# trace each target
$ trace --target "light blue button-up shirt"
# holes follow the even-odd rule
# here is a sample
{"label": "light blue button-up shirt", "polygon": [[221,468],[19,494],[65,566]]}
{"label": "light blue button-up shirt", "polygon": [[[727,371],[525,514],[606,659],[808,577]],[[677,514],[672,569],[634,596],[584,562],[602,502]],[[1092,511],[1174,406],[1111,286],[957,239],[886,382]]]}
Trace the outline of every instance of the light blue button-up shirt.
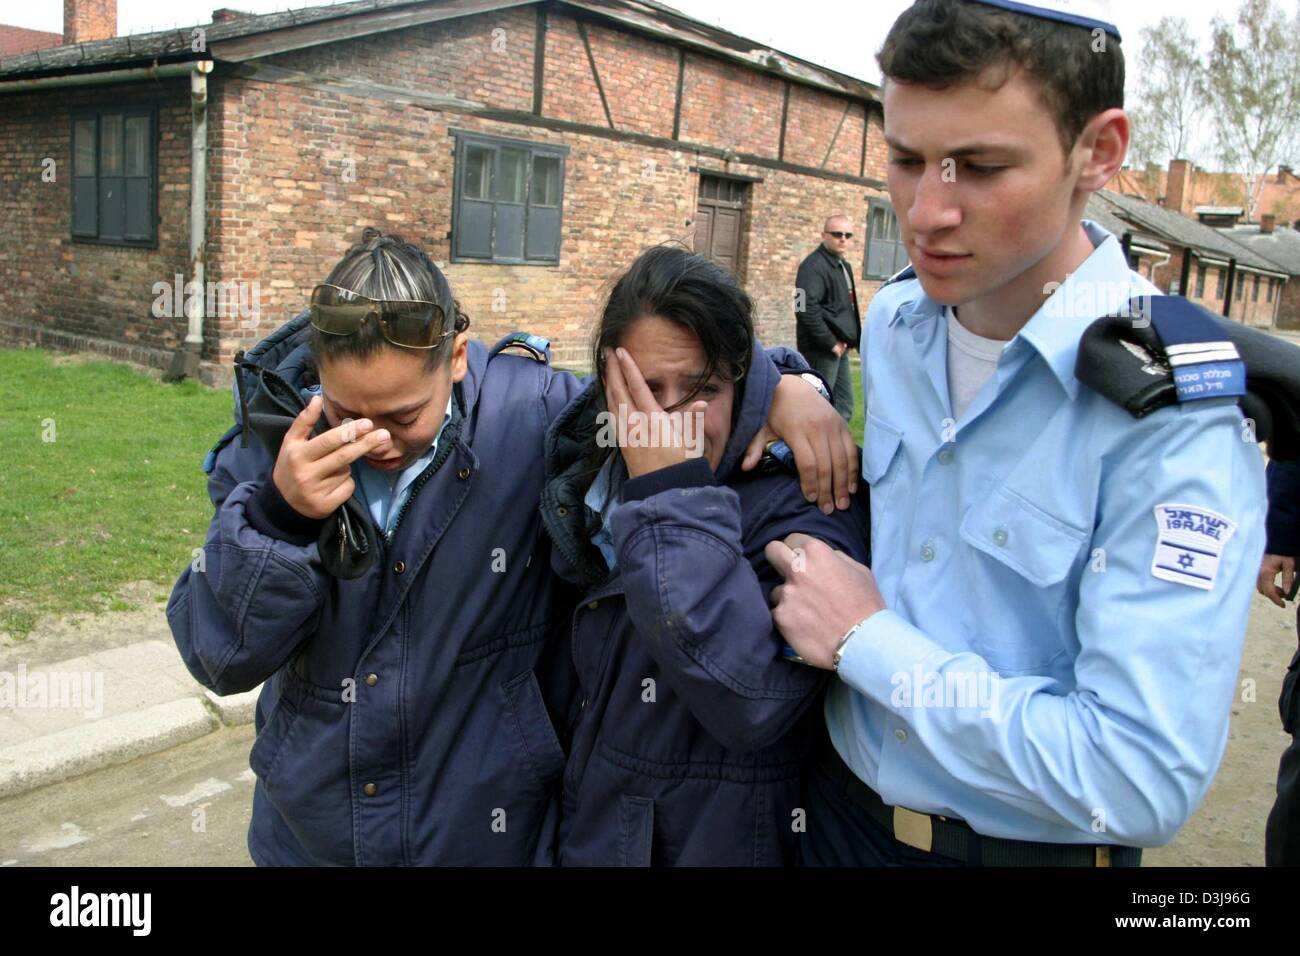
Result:
{"label": "light blue button-up shirt", "polygon": [[1213,399],[1166,407],[1140,420],[1077,381],[1073,373],[1080,337],[1088,325],[1136,295],[1158,291],[1129,270],[1117,239],[1085,221],[1095,251],[1003,348],[998,367],[959,420],[953,418],[949,400],[943,311],[914,280],[887,285],[872,300],[861,343],[867,414],[862,473],[871,486],[873,569],[887,608],[861,623],[847,644],[824,711],[833,744],[852,770],[891,805],[964,819],[980,834],[1024,840],[1154,846],[1168,842],[1202,799],[1224,752],[1251,596],[1263,552],[1266,499],[1261,454],[1232,399]]}
{"label": "light blue button-up shirt", "polygon": [[614,470],[616,461],[621,462],[621,456],[616,453],[610,456],[598,472],[584,498],[584,505],[600,516],[601,526],[592,536],[592,542],[598,549],[602,555],[608,568],[613,571],[617,565],[617,556],[610,528],[613,514],[623,505],[611,491],[614,480]]}

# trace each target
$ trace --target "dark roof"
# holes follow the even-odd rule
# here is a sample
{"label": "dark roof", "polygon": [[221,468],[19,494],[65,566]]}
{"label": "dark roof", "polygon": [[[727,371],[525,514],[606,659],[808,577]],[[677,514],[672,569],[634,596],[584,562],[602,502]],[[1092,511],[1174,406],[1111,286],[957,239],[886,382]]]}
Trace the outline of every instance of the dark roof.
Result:
{"label": "dark roof", "polygon": [[1290,227],[1277,225],[1271,233],[1262,233],[1258,223],[1250,223],[1220,230],[1239,245],[1247,246],[1254,252],[1275,263],[1293,276],[1300,276],[1300,232]]}
{"label": "dark roof", "polygon": [[1132,244],[1164,252],[1168,250],[1168,244],[1157,237],[1137,228],[1113,215],[1105,205],[1094,196],[1089,198],[1085,213],[1085,218],[1092,220],[1121,240],[1126,233],[1130,234]]}
{"label": "dark roof", "polygon": [[1235,257],[1239,267],[1249,270],[1279,273],[1287,270],[1247,247],[1231,240],[1221,231],[1137,197],[1105,190],[1093,194],[1102,203],[1107,204],[1112,213],[1127,222],[1148,230],[1172,244],[1189,248],[1202,257],[1226,261]]}
{"label": "dark roof", "polygon": [[201,26],[205,31],[208,46],[225,40],[382,9],[412,5],[424,0],[357,0],[346,2],[261,15],[242,16],[233,20],[69,45],[0,60],[0,77],[13,78],[27,74],[51,74],[96,67],[119,67],[138,60],[167,59],[180,61],[207,58],[207,54],[194,52],[192,30]]}
{"label": "dark roof", "polygon": [[[236,19],[54,48],[0,59],[0,80],[122,68],[159,62],[181,62],[208,58],[238,61],[287,49],[349,38],[351,28],[371,33],[413,25],[423,20],[446,19],[535,4],[541,0],[355,0],[262,15],[243,15]],[[879,101],[879,86],[781,52],[691,18],[655,0],[554,0],[557,6],[615,22],[632,31],[653,36],[676,45],[692,48],[797,82],[868,101]],[[325,27],[304,31],[312,36],[295,36],[282,46],[249,44],[247,38],[357,17],[351,24],[340,22],[336,36]],[[205,31],[207,52],[192,51],[193,30],[200,27]]]}
{"label": "dark roof", "polygon": [[63,41],[62,34],[0,24],[0,57],[16,56],[23,53],[61,45]]}

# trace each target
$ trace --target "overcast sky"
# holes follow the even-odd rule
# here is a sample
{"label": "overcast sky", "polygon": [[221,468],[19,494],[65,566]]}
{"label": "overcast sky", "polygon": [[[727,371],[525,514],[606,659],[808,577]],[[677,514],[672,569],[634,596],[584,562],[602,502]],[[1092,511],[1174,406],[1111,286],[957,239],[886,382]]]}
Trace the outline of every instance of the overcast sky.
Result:
{"label": "overcast sky", "polygon": [[[694,18],[713,24],[782,51],[873,82],[879,79],[873,57],[894,18],[910,4],[908,0],[801,0],[674,0],[669,4]],[[125,34],[207,23],[213,9],[227,6],[257,14],[320,4],[320,0],[118,0],[119,32]],[[1203,38],[1208,35],[1208,23],[1213,15],[1237,8],[1235,0],[1110,0],[1110,8],[1129,49],[1135,50],[1140,29],[1167,15],[1182,15]],[[0,0],[0,23],[56,32],[62,32],[62,0]]]}

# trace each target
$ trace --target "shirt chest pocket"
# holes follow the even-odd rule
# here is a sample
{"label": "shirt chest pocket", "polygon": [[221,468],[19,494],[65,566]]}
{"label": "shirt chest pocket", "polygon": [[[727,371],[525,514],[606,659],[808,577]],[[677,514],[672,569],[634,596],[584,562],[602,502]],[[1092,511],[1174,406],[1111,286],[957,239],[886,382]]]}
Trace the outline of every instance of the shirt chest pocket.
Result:
{"label": "shirt chest pocket", "polygon": [[873,501],[883,501],[891,486],[896,484],[902,465],[900,452],[903,434],[901,429],[868,412],[865,430],[862,470],[863,477],[871,488]]}
{"label": "shirt chest pocket", "polygon": [[1002,672],[1034,672],[1044,667],[1065,649],[1075,602],[1071,587],[1071,572],[1084,549],[1088,533],[1065,523],[1003,486],[998,487],[968,510],[958,530],[964,542],[979,552],[975,557],[976,580],[967,582],[974,612],[967,622],[975,649]]}

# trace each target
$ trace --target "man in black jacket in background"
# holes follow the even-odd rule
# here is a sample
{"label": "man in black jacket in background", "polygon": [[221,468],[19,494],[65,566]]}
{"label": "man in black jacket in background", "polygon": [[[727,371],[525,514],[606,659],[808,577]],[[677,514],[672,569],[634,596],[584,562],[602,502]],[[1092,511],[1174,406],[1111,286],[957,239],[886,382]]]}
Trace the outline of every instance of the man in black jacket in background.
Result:
{"label": "man in black jacket in background", "polygon": [[847,420],[851,419],[854,407],[853,388],[848,355],[849,350],[857,348],[861,336],[860,311],[851,267],[845,256],[853,236],[851,220],[837,214],[826,221],[819,246],[802,261],[797,272],[795,300],[797,348],[825,381],[831,392],[835,409]]}
{"label": "man in black jacket in background", "polygon": [[[1290,662],[1279,704],[1284,729],[1292,735],[1292,742],[1282,756],[1277,783],[1277,799],[1267,821],[1265,840],[1266,866],[1300,866],[1300,685],[1300,648]],[[1294,583],[1296,557],[1300,552],[1300,462],[1270,461],[1267,470],[1269,507],[1266,522],[1267,545],[1257,585],[1257,591],[1283,608]],[[1278,588],[1275,578],[1282,573],[1282,587]]]}

